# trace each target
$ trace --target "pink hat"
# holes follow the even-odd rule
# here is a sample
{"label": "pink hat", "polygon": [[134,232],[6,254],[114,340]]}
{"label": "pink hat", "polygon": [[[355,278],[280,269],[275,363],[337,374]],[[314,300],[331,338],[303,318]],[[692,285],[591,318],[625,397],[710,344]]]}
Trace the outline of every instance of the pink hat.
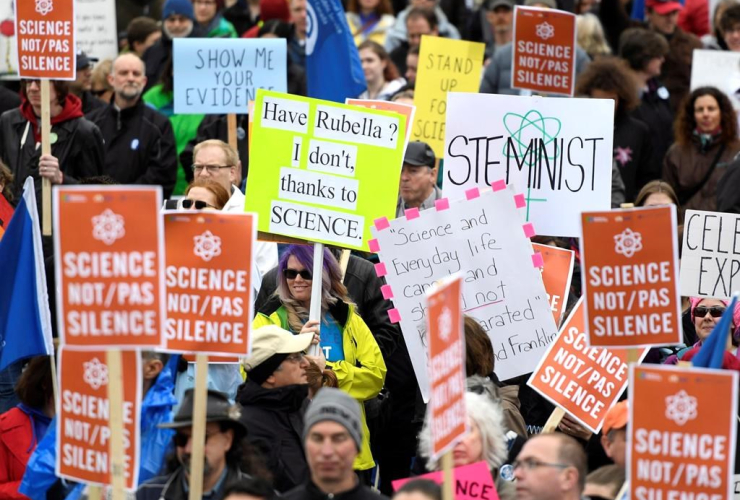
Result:
{"label": "pink hat", "polygon": [[[695,320],[694,311],[700,302],[706,299],[701,297],[690,297],[690,312],[692,323]],[[733,311],[733,324],[736,326],[740,325],[740,302],[738,302],[735,307]],[[725,306],[729,305],[730,300],[724,299],[716,299],[721,301]]]}

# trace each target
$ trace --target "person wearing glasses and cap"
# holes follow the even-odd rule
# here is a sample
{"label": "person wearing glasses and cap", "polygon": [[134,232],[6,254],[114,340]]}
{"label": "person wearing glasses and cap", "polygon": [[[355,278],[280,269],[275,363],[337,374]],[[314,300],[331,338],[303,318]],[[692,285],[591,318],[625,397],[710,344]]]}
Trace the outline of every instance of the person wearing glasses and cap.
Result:
{"label": "person wearing glasses and cap", "polygon": [[[257,469],[250,449],[245,447],[243,440],[247,434],[247,429],[244,423],[240,420],[241,410],[238,405],[231,405],[224,394],[208,389],[206,411],[206,437],[204,452],[203,500],[222,500],[225,489],[233,483],[251,477],[245,469]],[[192,389],[186,392],[184,400],[173,422],[159,425],[160,428],[175,430],[174,440],[175,450],[174,460],[170,461],[167,474],[153,478],[140,486],[136,495],[137,500],[180,500],[188,497],[190,468],[193,443],[191,438],[193,422],[194,394]]]}
{"label": "person wearing glasses and cap", "polygon": [[581,445],[573,438],[564,434],[557,433],[540,434],[529,439],[513,463],[517,500],[580,500],[584,489],[587,471],[586,455]]}
{"label": "person wearing glasses and cap", "polygon": [[404,216],[406,208],[416,208],[422,210],[434,207],[434,202],[442,197],[442,192],[436,185],[437,176],[436,159],[433,150],[427,143],[419,141],[413,141],[408,143],[404,159],[399,186],[399,198],[397,204],[396,217]]}
{"label": "person wearing glasses and cap", "polygon": [[253,331],[251,355],[241,362],[247,373],[247,381],[239,387],[236,400],[242,405],[242,420],[250,426],[249,441],[263,453],[267,467],[273,476],[273,484],[278,493],[288,491],[308,479],[308,470],[302,445],[303,423],[303,410],[308,397],[307,373],[308,361],[304,354],[316,336],[312,333],[295,335],[275,325],[268,325]]}

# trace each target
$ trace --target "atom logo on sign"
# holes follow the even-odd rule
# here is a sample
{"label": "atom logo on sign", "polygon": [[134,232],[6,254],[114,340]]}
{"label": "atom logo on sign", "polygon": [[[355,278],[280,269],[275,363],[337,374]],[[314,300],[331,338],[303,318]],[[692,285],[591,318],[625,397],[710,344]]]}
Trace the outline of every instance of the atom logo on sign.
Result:
{"label": "atom logo on sign", "polygon": [[555,28],[550,23],[544,22],[536,26],[536,35],[543,40],[547,40],[555,36]]}
{"label": "atom logo on sign", "polygon": [[448,342],[452,331],[452,315],[449,309],[445,307],[440,315],[438,319],[438,328],[440,336],[444,342]]}
{"label": "atom logo on sign", "polygon": [[111,209],[106,209],[100,215],[92,217],[93,231],[93,238],[97,240],[101,241],[107,245],[111,245],[117,240],[121,238],[125,235],[124,221],[124,217],[114,213]]}
{"label": "atom logo on sign", "polygon": [[673,396],[666,397],[666,408],[665,412],[666,418],[673,421],[677,424],[682,426],[683,425],[690,420],[696,419],[698,415],[697,406],[697,399],[687,394],[685,390],[682,390]]}
{"label": "atom logo on sign", "polygon": [[615,242],[615,252],[629,258],[642,249],[642,237],[639,232],[635,232],[628,228],[621,233],[614,236]]}
{"label": "atom logo on sign", "polygon": [[210,231],[205,231],[204,233],[198,236],[194,237],[194,254],[207,262],[213,258],[221,254],[221,238],[212,234]]}
{"label": "atom logo on sign", "polygon": [[35,11],[44,16],[53,11],[53,0],[36,0]]}
{"label": "atom logo on sign", "polygon": [[83,376],[83,380],[94,389],[96,390],[103,386],[107,385],[108,381],[108,370],[106,365],[100,362],[97,358],[93,358],[91,361],[83,363],[84,372]]}

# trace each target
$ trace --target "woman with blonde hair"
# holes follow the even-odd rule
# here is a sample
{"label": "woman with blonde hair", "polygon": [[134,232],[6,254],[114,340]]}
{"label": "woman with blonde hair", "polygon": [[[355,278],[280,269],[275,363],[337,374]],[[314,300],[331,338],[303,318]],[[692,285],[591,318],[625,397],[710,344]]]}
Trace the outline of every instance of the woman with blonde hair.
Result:
{"label": "woman with blonde hair", "polygon": [[577,38],[577,45],[587,53],[592,60],[602,56],[611,55],[611,49],[606,40],[603,28],[597,16],[591,13],[586,13],[577,16],[576,20]]}

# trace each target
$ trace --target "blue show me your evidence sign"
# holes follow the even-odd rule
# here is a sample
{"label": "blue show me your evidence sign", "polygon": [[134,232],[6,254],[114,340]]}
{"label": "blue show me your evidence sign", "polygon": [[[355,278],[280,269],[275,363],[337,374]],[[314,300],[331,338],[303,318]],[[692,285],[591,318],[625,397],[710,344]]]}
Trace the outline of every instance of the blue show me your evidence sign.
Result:
{"label": "blue show me your evidence sign", "polygon": [[287,92],[287,48],[285,39],[173,39],[174,112],[178,114],[211,114],[246,113],[248,102],[255,99],[257,88]]}

